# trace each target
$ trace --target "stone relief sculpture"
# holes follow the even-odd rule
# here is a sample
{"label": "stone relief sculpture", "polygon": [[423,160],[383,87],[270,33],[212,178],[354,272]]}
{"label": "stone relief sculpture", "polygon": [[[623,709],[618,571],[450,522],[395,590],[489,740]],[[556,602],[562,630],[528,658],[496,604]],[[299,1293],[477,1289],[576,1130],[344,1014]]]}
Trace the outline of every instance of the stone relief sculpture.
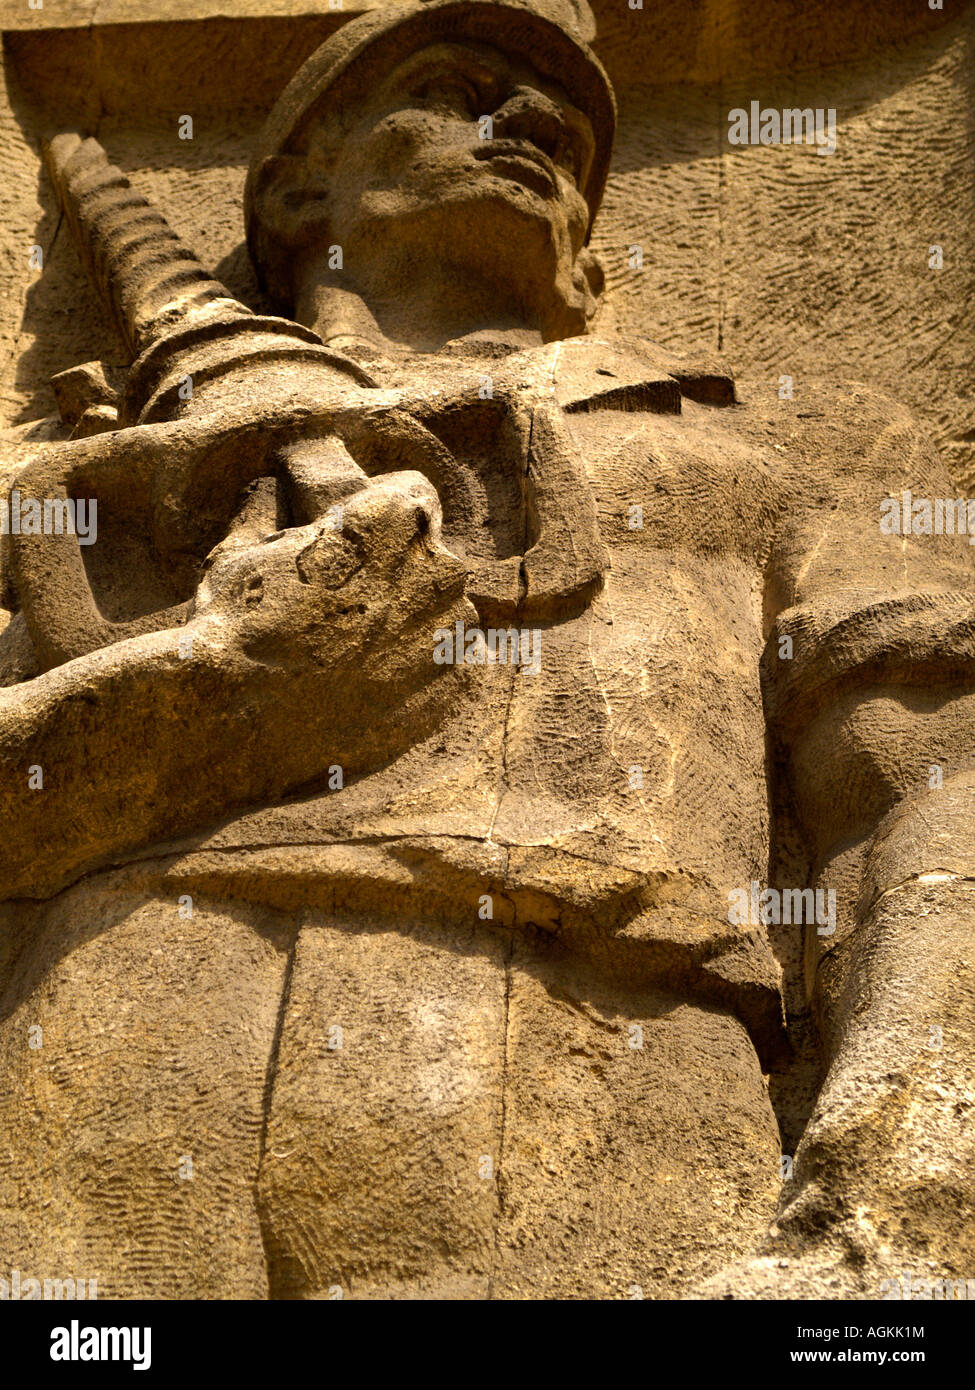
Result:
{"label": "stone relief sculpture", "polygon": [[[971,918],[975,640],[971,550],[954,535],[885,535],[877,521],[885,497],[951,497],[955,487],[907,410],[866,387],[825,383],[770,409],[720,363],[685,362],[643,338],[589,334],[602,276],[588,245],[613,150],[614,104],[585,7],[562,0],[432,0],[373,12],[344,24],[301,68],[269,116],[248,174],[244,213],[251,258],[281,317],[255,314],[215,281],[93,141],[69,132],[50,142],[47,164],[77,242],[133,353],[122,382],[86,363],[55,382],[72,439],[36,448],[14,478],[21,499],[97,499],[98,542],[26,527],[3,538],[9,623],[0,637],[3,885],[0,1264],[96,1275],[101,1298],[626,1298],[879,1298],[906,1267],[963,1277],[974,1268]],[[795,942],[818,1018],[821,1073],[792,1169],[773,1106],[796,1085],[770,922]]]}

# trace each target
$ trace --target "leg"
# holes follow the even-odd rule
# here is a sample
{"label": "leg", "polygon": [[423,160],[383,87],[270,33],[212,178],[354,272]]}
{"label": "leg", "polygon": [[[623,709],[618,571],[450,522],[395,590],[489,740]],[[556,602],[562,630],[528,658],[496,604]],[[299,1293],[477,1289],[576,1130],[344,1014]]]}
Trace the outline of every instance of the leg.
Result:
{"label": "leg", "polygon": [[516,946],[511,968],[504,1140],[501,1173],[502,1211],[496,1296],[504,1298],[680,1298],[708,1274],[750,1247],[773,1215],[778,1192],[779,1134],[754,1047],[737,1018],[665,993],[604,977],[551,949],[530,954]]}
{"label": "leg", "polygon": [[855,933],[819,967],[832,1046],[829,1070],[809,1126],[797,1151],[794,1176],[772,1235],[751,1265],[725,1275],[723,1293],[733,1297],[881,1298],[902,1296],[904,1280],[967,1278],[975,1266],[975,1131],[972,1120],[975,1085],[975,886],[969,832],[975,811],[975,778],[968,773],[895,809],[872,844],[864,866],[859,925]]}
{"label": "leg", "polygon": [[260,1190],[273,1296],[396,1298],[676,1297],[718,1266],[749,1249],[770,1221],[778,1192],[779,1137],[754,1049],[737,1019],[663,994],[602,980],[560,952],[479,928],[463,933],[324,919],[301,930],[278,1058]]}
{"label": "leg", "polygon": [[31,937],[8,981],[0,1017],[0,1049],[5,1080],[0,1096],[0,1266],[26,1276],[96,1278],[99,1298],[266,1298],[265,1264],[254,1194],[262,1127],[264,1090],[284,975],[286,941],[253,926],[248,913],[194,903],[192,917],[181,916],[176,900],[126,893],[124,873],[87,881],[36,909]]}
{"label": "leg", "polygon": [[297,939],[282,1023],[259,1188],[272,1297],[314,1299],[340,1296],[367,1299],[484,1298],[488,1291],[497,1213],[496,1166],[503,1070],[504,992],[503,941],[477,928],[451,935],[417,925],[402,931],[384,920],[308,918]]}

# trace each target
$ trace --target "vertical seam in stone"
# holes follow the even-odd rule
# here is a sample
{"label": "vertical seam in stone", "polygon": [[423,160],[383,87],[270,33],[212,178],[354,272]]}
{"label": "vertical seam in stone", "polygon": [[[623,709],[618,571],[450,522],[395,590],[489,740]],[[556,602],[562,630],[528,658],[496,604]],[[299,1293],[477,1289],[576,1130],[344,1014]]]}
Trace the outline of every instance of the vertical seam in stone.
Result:
{"label": "vertical seam in stone", "polygon": [[[509,1025],[511,981],[511,962],[513,954],[515,923],[504,949],[504,1003],[502,1027],[502,1055],[498,1149],[495,1180],[497,1196],[493,1267],[489,1276],[487,1299],[494,1300],[497,1274],[501,1255],[501,1225],[505,1210],[504,1189],[504,1150],[506,1137]],[[508,729],[513,703],[517,673],[516,667],[511,673],[502,739],[502,766],[498,799],[487,839],[491,841],[507,785],[507,751]],[[530,416],[524,466],[527,470],[530,464],[535,415],[534,408]],[[528,511],[526,507],[522,542],[523,554],[528,546]],[[507,887],[511,848],[505,847],[504,886]],[[515,613],[515,623],[520,629],[522,606],[520,601]],[[521,570],[522,594],[526,592],[523,560]],[[554,367],[552,379],[554,390]]]}
{"label": "vertical seam in stone", "polygon": [[262,1119],[258,1155],[254,1180],[254,1201],[260,1230],[269,1298],[273,1298],[272,1277],[272,1257],[269,1249],[267,1224],[261,1197],[260,1182],[265,1156],[273,1095],[278,1069],[281,1040],[290,997],[297,947],[301,926],[300,921],[294,928],[288,952],[281,992],[279,1008],[265,1076],[262,1101]]}
{"label": "vertical seam in stone", "polygon": [[[493,835],[495,826],[507,788],[507,748],[508,726],[512,709],[517,668],[512,668],[509,678],[509,688],[507,696],[503,731],[502,733],[501,768],[495,808],[487,835],[487,843],[493,843]],[[505,849],[505,868],[504,881],[507,886],[508,851]]]}
{"label": "vertical seam in stone", "polygon": [[489,1279],[487,1297],[488,1301],[494,1300],[497,1274],[501,1256],[501,1225],[505,1212],[504,1175],[504,1155],[506,1131],[509,1025],[511,981],[511,962],[514,941],[512,936],[505,946],[504,959],[504,1003],[502,1027],[502,1055],[499,1128],[496,1180],[497,1199],[493,1265]]}

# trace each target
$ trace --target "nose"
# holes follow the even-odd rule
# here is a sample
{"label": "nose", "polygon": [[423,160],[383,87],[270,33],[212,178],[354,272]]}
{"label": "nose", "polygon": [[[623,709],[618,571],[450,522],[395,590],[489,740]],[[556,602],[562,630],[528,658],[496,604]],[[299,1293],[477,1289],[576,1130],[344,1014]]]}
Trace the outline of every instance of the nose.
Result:
{"label": "nose", "polygon": [[388,590],[432,594],[437,602],[452,601],[464,592],[468,566],[445,546],[441,538],[442,511],[435,487],[421,474],[412,470],[373,477],[367,487],[353,495],[344,508],[343,537],[352,542],[373,573]]}
{"label": "nose", "polygon": [[515,88],[493,115],[494,135],[499,138],[522,139],[528,140],[551,158],[556,158],[564,125],[563,118],[558,106],[540,91],[528,86],[520,86]]}
{"label": "nose", "polygon": [[375,477],[365,489],[355,494],[345,505],[343,529],[347,535],[365,544],[368,550],[377,551],[389,557],[402,556],[404,550],[411,542],[419,540],[436,549],[440,548],[441,509],[436,490],[422,474],[409,471]]}

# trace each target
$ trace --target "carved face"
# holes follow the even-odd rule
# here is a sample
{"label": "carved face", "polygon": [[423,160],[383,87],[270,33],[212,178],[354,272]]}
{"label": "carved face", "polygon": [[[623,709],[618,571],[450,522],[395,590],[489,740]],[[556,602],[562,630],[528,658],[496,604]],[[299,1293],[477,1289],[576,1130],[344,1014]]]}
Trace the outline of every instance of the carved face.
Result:
{"label": "carved face", "polygon": [[459,295],[499,296],[517,307],[537,307],[539,318],[564,316],[568,304],[578,320],[571,331],[582,331],[587,304],[593,303],[586,276],[593,262],[584,248],[590,213],[582,192],[596,147],[590,122],[558,85],[541,77],[530,64],[481,43],[435,43],[400,62],[340,130],[325,118],[307,128],[302,152],[285,161],[281,204],[303,209],[304,233],[294,239],[296,257],[323,250],[319,236],[308,231],[317,216],[325,215],[328,243],[342,246],[345,270],[365,293],[394,295],[406,276],[451,275]]}
{"label": "carved face", "polygon": [[541,221],[570,236],[575,252],[582,245],[588,220],[588,208],[580,192],[593,157],[594,141],[590,123],[559,87],[542,79],[526,61],[519,61],[483,44],[441,43],[421,50],[399,64],[372,96],[343,145],[331,179],[331,205],[336,231],[346,222],[366,222],[391,218],[401,222],[452,208],[455,236],[461,229],[455,210],[497,206],[510,208],[515,220]]}

